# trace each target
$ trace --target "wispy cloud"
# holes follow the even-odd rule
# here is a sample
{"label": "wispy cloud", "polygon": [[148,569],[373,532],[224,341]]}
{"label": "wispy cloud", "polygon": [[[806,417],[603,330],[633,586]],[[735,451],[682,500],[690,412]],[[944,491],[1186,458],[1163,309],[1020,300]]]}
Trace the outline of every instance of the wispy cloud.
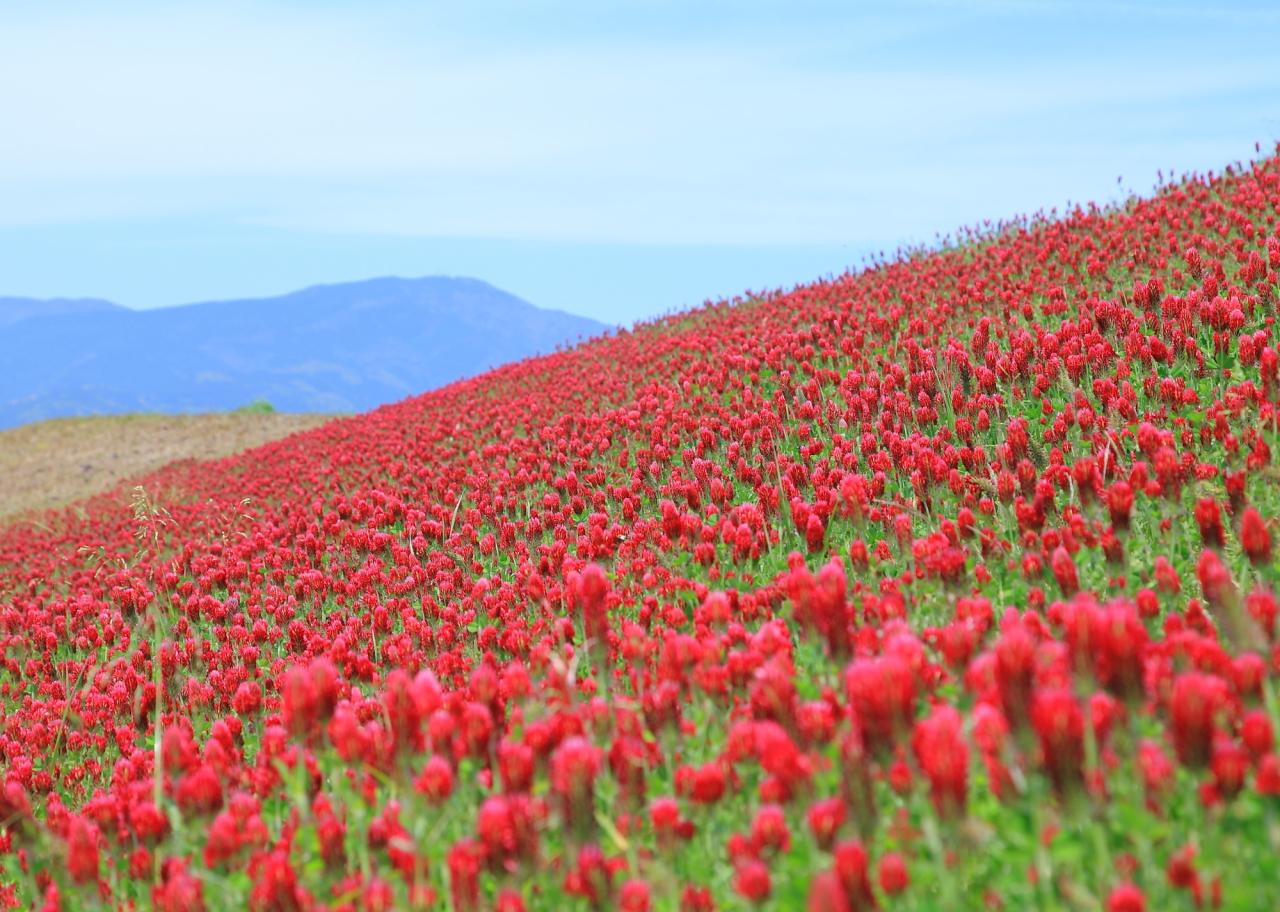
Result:
{"label": "wispy cloud", "polygon": [[1157,169],[1214,167],[1280,135],[1280,71],[1273,62],[1280,21],[1268,5],[1008,0],[867,5],[838,3],[512,2],[500,4],[274,3],[0,6],[0,125],[0,227],[175,218],[323,233],[635,243],[841,244],[921,240],[957,224],[1111,192],[1117,174],[1145,187]]}

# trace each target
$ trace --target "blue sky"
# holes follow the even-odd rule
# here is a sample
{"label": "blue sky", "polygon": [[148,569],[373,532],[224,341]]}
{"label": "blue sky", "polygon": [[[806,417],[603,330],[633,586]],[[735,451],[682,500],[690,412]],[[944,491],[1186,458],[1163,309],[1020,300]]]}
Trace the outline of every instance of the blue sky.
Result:
{"label": "blue sky", "polygon": [[1158,172],[1216,169],[1280,138],[1280,10],[1270,3],[1062,2],[751,3],[387,2],[21,4],[0,2],[0,294],[97,295],[138,307],[286,291],[309,284],[382,275],[460,274],[483,278],[538,303],[621,323],[749,289],[788,285],[858,265],[867,252],[929,241],[962,225],[1151,188]]}

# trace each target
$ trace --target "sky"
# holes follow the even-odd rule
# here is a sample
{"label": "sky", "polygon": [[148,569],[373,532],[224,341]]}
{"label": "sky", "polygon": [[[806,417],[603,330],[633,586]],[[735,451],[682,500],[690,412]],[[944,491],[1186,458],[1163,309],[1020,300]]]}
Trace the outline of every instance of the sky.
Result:
{"label": "sky", "polygon": [[1274,147],[1280,131],[1280,6],[1273,3],[984,1],[980,2],[602,2],[409,2],[27,3],[0,2],[0,294],[105,297],[135,308],[286,292],[307,285],[385,275],[466,275],[484,279],[532,302],[622,324],[748,290],[784,287],[860,266],[866,254],[929,242],[964,225],[1151,190],[1159,174],[1214,170]]}

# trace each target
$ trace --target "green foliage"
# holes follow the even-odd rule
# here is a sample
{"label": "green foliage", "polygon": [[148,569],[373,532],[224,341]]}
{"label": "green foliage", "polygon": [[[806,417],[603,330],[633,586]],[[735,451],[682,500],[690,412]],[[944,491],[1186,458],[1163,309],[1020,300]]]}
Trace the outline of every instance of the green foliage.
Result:
{"label": "green foliage", "polygon": [[273,414],[277,413],[277,409],[268,401],[264,399],[258,399],[237,408],[233,410],[232,414],[242,415],[265,414]]}

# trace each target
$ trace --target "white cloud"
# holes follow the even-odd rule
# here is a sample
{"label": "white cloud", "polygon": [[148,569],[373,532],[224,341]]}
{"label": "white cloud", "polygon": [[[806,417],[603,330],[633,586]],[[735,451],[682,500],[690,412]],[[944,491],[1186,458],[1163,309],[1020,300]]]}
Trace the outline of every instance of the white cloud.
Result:
{"label": "white cloud", "polygon": [[[867,35],[847,54],[806,65],[802,46],[774,47],[767,32],[737,46],[703,35],[683,42],[613,37],[606,41],[484,41],[432,19],[399,12],[374,15],[365,7],[233,7],[83,8],[72,19],[47,11],[6,23],[0,34],[0,225],[214,213],[268,225],[315,231],[652,242],[807,242],[900,237],[978,216],[1010,214],[994,205],[1034,206],[1092,194],[1100,166],[1112,175],[1161,163],[1180,167],[1248,153],[1243,140],[1266,137],[1268,111],[1252,111],[1238,96],[1280,88],[1280,76],[1266,57],[1090,57],[1066,47],[1060,57],[1015,68],[977,59],[967,73],[930,65],[927,47],[897,66],[864,59]],[[1215,119],[1216,139],[1201,137],[1187,113]]]}

